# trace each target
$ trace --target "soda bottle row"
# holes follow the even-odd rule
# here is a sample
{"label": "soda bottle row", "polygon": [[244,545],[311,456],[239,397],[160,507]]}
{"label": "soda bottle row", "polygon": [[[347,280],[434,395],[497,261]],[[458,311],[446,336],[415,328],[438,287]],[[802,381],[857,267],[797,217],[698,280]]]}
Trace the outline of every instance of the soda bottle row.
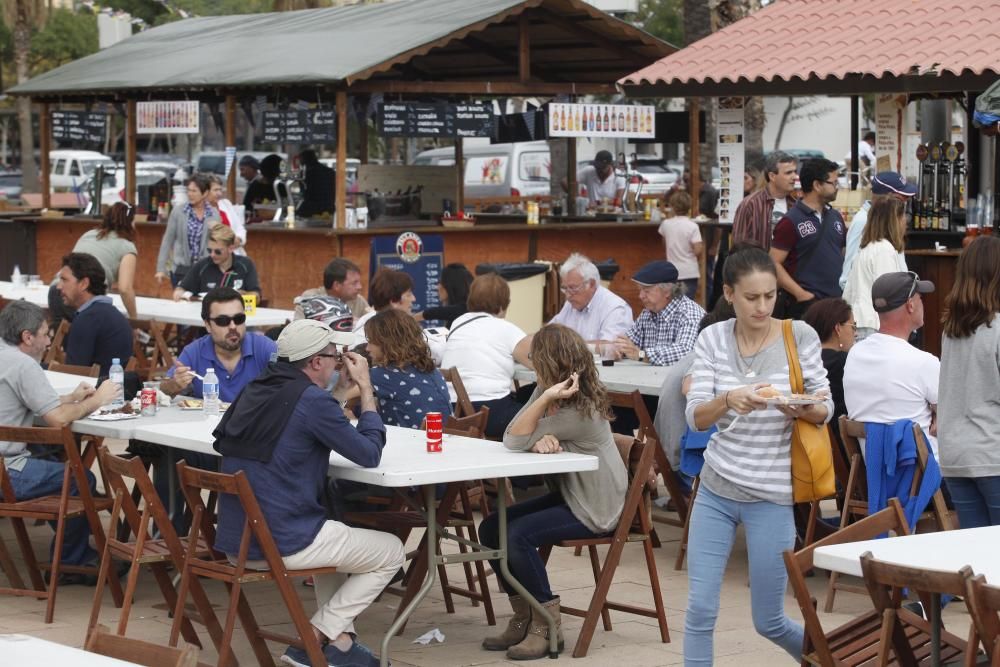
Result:
{"label": "soda bottle row", "polygon": [[628,133],[651,133],[654,128],[654,116],[651,108],[607,105],[565,105],[557,104],[551,106],[551,128],[555,132]]}

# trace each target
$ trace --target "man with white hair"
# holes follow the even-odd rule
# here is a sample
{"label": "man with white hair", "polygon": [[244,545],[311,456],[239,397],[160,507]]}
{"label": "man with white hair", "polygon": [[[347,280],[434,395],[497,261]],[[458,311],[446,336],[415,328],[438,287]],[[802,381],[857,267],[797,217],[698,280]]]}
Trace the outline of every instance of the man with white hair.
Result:
{"label": "man with white hair", "polygon": [[618,351],[620,355],[633,360],[647,360],[651,365],[668,366],[679,361],[693,349],[698,335],[698,326],[705,313],[702,307],[684,295],[683,285],[678,283],[678,272],[673,264],[662,259],[648,263],[640,268],[632,278],[639,287],[639,297],[645,308],[635,323],[625,334],[617,339]]}
{"label": "man with white hair", "polygon": [[632,326],[632,311],[626,301],[600,284],[600,276],[597,268],[587,257],[574,252],[560,267],[560,289],[566,299],[561,311],[549,321],[564,325],[580,334],[583,339],[589,343],[614,340],[625,333]]}

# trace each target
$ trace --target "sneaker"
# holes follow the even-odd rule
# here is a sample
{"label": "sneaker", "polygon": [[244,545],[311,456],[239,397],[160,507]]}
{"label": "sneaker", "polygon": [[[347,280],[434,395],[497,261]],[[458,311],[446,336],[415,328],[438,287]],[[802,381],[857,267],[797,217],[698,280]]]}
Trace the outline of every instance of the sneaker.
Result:
{"label": "sneaker", "polygon": [[359,642],[355,639],[350,649],[346,652],[341,651],[333,643],[329,644],[324,647],[324,654],[330,667],[379,667],[380,662],[367,647]]}
{"label": "sneaker", "polygon": [[292,646],[288,646],[284,654],[280,657],[280,661],[285,664],[290,665],[293,667],[312,667],[307,654],[302,648]]}
{"label": "sneaker", "polygon": [[902,606],[905,609],[928,621],[927,616],[924,612],[924,608],[922,602],[918,601],[903,603]]}
{"label": "sneaker", "polygon": [[310,577],[306,577],[303,581],[303,586],[311,588],[315,586],[313,576],[308,576]]}

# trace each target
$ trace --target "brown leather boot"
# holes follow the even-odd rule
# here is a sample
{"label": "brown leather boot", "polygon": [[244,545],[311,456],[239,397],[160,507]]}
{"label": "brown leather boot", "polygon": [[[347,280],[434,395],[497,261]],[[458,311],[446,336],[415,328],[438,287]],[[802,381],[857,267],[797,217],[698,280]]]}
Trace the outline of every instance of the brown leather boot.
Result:
{"label": "brown leather boot", "polygon": [[485,650],[500,651],[506,650],[522,641],[527,633],[531,618],[531,607],[520,595],[511,595],[509,601],[514,613],[503,633],[497,636],[488,637],[483,640],[482,646]]}
{"label": "brown leather boot", "polygon": [[[531,622],[524,640],[507,650],[506,655],[508,659],[517,660],[530,660],[539,659],[547,656],[549,652],[549,631],[547,623],[540,615],[532,613]],[[562,652],[564,645],[564,640],[561,629],[560,598],[556,597],[542,606],[554,617],[557,630],[558,650]]]}

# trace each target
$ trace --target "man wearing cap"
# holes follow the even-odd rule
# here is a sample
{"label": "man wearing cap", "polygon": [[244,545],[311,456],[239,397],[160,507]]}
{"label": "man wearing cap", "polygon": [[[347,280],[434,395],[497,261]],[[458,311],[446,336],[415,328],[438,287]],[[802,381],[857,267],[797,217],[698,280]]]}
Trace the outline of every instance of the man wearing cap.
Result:
{"label": "man wearing cap", "polygon": [[[596,205],[605,199],[614,202],[621,202],[625,187],[625,180],[615,173],[613,156],[608,150],[602,150],[597,152],[591,166],[587,166],[577,172],[577,181],[579,185],[585,186],[590,205]],[[568,190],[568,185],[564,180],[563,188]],[[575,192],[570,194],[575,197]]]}
{"label": "man wearing cap", "polygon": [[255,205],[273,198],[273,188],[261,180],[259,170],[260,165],[258,160],[250,155],[243,155],[238,162],[239,173],[247,184],[243,202],[245,209],[245,216],[248,220]]}
{"label": "man wearing cap", "polygon": [[[378,660],[355,638],[354,619],[375,600],[405,561],[404,545],[393,534],[351,527],[328,518],[323,502],[330,451],[362,467],[378,467],[386,439],[386,430],[377,412],[367,364],[362,357],[345,349],[354,342],[351,333],[333,331],[319,321],[304,319],[291,322],[277,338],[278,360],[245,388],[215,430],[215,449],[222,454],[221,471],[230,474],[243,471],[254,491],[284,563],[290,570],[337,566],[338,574],[313,577],[318,608],[311,621],[329,665],[379,665]],[[231,556],[238,554],[245,516],[236,498],[221,496],[219,503],[219,521],[215,548]],[[352,426],[342,409],[342,400],[351,390],[361,392],[357,426]],[[308,667],[310,661],[303,650],[289,645],[281,660],[287,664]],[[251,541],[248,558],[257,562],[265,558],[257,542]],[[332,394],[327,389],[339,370],[340,374]]]}
{"label": "man wearing cap", "polygon": [[767,155],[764,172],[766,183],[764,187],[744,198],[736,209],[733,220],[733,243],[752,243],[766,250],[770,249],[774,228],[780,220],[795,204],[796,200],[793,194],[797,177],[797,157],[782,151],[773,151]]}
{"label": "man wearing cap", "polygon": [[698,334],[698,326],[705,313],[704,309],[685,295],[683,284],[678,282],[678,273],[673,264],[663,259],[644,264],[632,279],[639,287],[639,298],[645,308],[630,329],[616,340],[620,355],[635,360],[647,359],[652,365],[665,366],[673,364],[693,350]]}
{"label": "man wearing cap", "polygon": [[934,355],[918,349],[908,342],[910,334],[924,325],[924,310],[921,295],[933,292],[935,288],[931,281],[922,281],[914,272],[891,272],[878,277],[872,287],[872,305],[879,315],[880,327],[878,331],[853,346],[845,364],[843,383],[847,412],[852,420],[889,425],[904,418],[919,424],[927,435],[931,447],[937,455],[936,424],[936,410],[940,362]]}
{"label": "man wearing cap", "polygon": [[[882,198],[892,197],[905,202],[917,194],[917,186],[907,182],[906,178],[897,172],[888,171],[877,174],[872,181],[872,198],[865,201],[861,208],[854,216],[849,226],[846,238],[846,245],[844,263],[839,282],[842,289],[846,288],[847,280],[860,247],[864,229],[867,223],[868,213],[875,202]],[[905,268],[905,259],[900,252],[901,264]]]}
{"label": "man wearing cap", "polygon": [[632,311],[627,302],[600,284],[600,276],[597,268],[587,257],[574,252],[560,267],[560,290],[565,296],[566,301],[558,314],[551,319],[550,323],[562,324],[574,330],[589,343],[614,340],[627,332],[632,325]]}
{"label": "man wearing cap", "polygon": [[770,254],[775,263],[780,291],[775,316],[799,318],[815,300],[830,297],[838,297],[843,293],[838,281],[842,268],[846,229],[840,213],[831,206],[837,195],[839,166],[834,162],[820,158],[806,161],[801,167],[800,180],[804,195],[778,223],[774,230]]}

